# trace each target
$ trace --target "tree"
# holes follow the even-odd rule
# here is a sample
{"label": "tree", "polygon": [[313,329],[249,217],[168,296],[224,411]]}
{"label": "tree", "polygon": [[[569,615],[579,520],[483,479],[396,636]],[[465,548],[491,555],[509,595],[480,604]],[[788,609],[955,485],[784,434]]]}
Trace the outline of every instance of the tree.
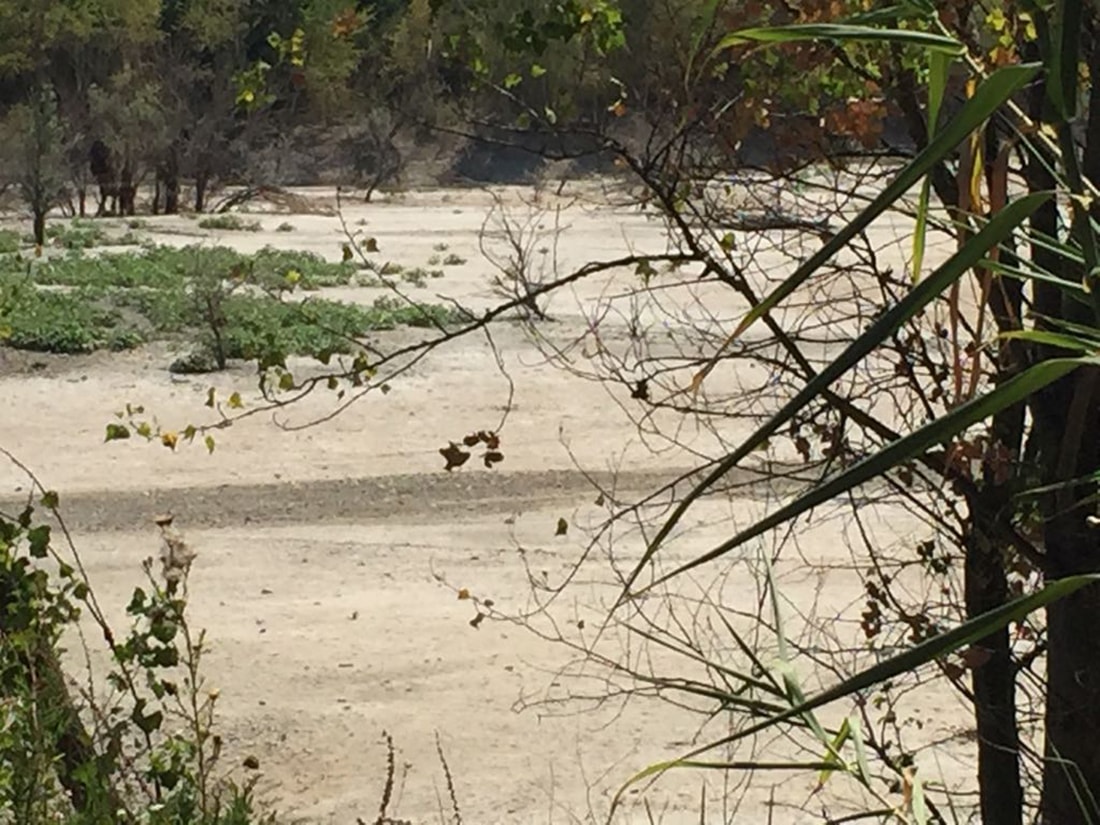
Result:
{"label": "tree", "polygon": [[56,101],[48,87],[40,87],[28,102],[13,109],[4,123],[4,144],[14,148],[8,162],[13,169],[24,200],[30,207],[33,218],[33,234],[35,243],[40,246],[45,245],[46,219],[51,209],[60,202],[65,188],[65,164],[63,155],[62,130],[58,117]]}

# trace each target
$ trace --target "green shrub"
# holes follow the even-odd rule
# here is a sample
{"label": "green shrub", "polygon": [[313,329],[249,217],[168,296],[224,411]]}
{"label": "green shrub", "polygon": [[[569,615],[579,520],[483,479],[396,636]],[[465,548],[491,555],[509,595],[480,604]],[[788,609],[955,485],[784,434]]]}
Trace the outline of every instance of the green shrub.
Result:
{"label": "green shrub", "polygon": [[314,253],[306,251],[282,250],[267,246],[252,257],[252,274],[261,286],[277,287],[285,283],[287,275],[292,272],[298,273],[297,287],[302,289],[311,290],[323,287],[347,285],[357,282],[359,267],[352,261],[331,263]]}
{"label": "green shrub", "polygon": [[203,229],[235,231],[258,231],[262,229],[262,224],[258,221],[246,221],[238,215],[229,213],[230,214],[211,215],[198,220],[198,226]]}
{"label": "green shrub", "polygon": [[31,282],[6,279],[0,283],[0,323],[5,329],[5,344],[17,349],[64,354],[84,353],[104,348],[117,350],[131,348],[141,343],[144,338],[139,331],[125,324],[117,311],[94,304],[81,294],[38,290]]}
{"label": "green shrub", "polygon": [[98,245],[102,245],[107,239],[106,232],[102,226],[89,220],[75,218],[67,223],[53,223],[47,227],[46,236],[48,241],[54,245],[72,250],[80,250],[92,248]]}
{"label": "green shrub", "polygon": [[5,230],[0,230],[0,254],[6,254],[15,253],[19,251],[22,245],[21,239],[19,233],[12,230]]}
{"label": "green shrub", "polygon": [[[257,811],[252,792],[254,780],[235,781],[220,763],[221,738],[214,729],[217,696],[204,679],[204,633],[190,624],[186,581],[194,554],[178,533],[162,533],[167,553],[161,575],[155,575],[151,557],[143,564],[146,580],[134,590],[126,609],[128,628],[112,628],[100,612],[71,542],[58,541],[36,506],[27,506],[18,516],[0,515],[0,589],[5,599],[4,631],[0,640],[0,822],[28,825],[134,822],[149,825],[254,825],[275,821]],[[107,695],[76,698],[62,654],[62,636],[73,631],[82,614],[99,627],[98,638],[107,640],[105,678],[112,689]],[[41,491],[41,509],[57,517],[58,493]],[[125,425],[114,425],[116,438]]]}
{"label": "green shrub", "polygon": [[[314,298],[300,303],[277,298],[289,288],[311,289],[358,282],[359,271],[353,262],[331,263],[312,253],[265,248],[252,257],[225,248],[194,246],[179,248],[157,246],[140,253],[118,253],[11,264],[0,277],[4,290],[0,314],[9,347],[61,353],[131,348],[153,337],[186,336],[198,348],[172,366],[179,371],[206,371],[237,358],[277,364],[292,355],[321,357],[353,350],[356,341],[373,330],[452,323],[463,316],[448,307],[410,305],[392,298],[380,298],[371,307]],[[442,272],[417,269],[404,274],[405,279],[422,285],[427,276],[438,277]]]}

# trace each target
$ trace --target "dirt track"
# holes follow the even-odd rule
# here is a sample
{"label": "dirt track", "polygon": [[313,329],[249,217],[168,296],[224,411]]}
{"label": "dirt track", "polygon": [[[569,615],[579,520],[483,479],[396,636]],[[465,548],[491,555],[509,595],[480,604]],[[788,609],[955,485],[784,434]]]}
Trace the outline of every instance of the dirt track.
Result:
{"label": "dirt track", "polygon": [[[594,496],[593,489],[615,489],[622,494],[642,495],[658,488],[678,473],[628,473],[616,476],[605,473],[586,474],[565,471],[527,472],[475,472],[400,475],[305,482],[292,481],[257,485],[229,485],[152,490],[138,496],[131,492],[88,491],[64,497],[63,516],[69,529],[80,532],[118,531],[144,529],[158,514],[170,513],[192,528],[231,527],[257,522],[270,526],[295,523],[438,522],[478,514],[494,514],[539,509]],[[12,512],[26,500],[10,498],[0,501],[0,507]]]}

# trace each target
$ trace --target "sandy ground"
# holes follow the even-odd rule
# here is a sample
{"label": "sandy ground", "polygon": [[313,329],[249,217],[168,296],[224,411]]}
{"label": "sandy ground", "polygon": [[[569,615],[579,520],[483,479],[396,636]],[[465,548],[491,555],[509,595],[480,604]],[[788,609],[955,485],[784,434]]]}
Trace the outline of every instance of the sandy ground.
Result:
{"label": "sandy ground", "polygon": [[[579,713],[553,703],[517,712],[517,708],[586,683],[561,676],[571,652],[507,621],[470,626],[474,606],[455,597],[457,586],[494,600],[501,612],[522,611],[531,598],[525,567],[553,582],[571,570],[599,513],[594,482],[622,496],[647,491],[689,469],[715,444],[708,432],[683,433],[676,449],[644,440],[602,387],[544,364],[518,327],[504,327],[494,341],[516,390],[504,431],[505,462],[492,472],[474,466],[444,474],[437,448],[469,431],[497,426],[510,389],[483,337],[442,349],[394,385],[393,393],[367,399],[325,425],[288,433],[266,416],[251,419],[222,434],[212,456],[199,447],[170,452],[138,441],[103,444],[104,426],[126,402],[143,404],[169,427],[202,419],[209,386],[256,401],[253,380],[243,367],[218,376],[172,377],[170,347],[156,344],[135,352],[60,359],[0,350],[0,441],[61,494],[66,519],[108,613],[120,620],[144,558],[159,549],[152,516],[169,510],[199,554],[191,581],[193,616],[209,635],[208,680],[220,689],[220,722],[231,765],[252,754],[260,760],[259,794],[290,820],[348,823],[375,818],[385,776],[382,731],[390,732],[398,746],[399,797],[390,814],[419,823],[441,821],[439,800],[447,795],[435,736],[447,758],[465,823],[574,822],[605,816],[612,792],[634,771],[691,745],[700,717],[658,701],[613,702]],[[468,260],[415,295],[441,294],[478,308],[494,302],[476,239],[491,202],[482,192],[423,193],[390,203],[345,205],[348,225],[375,238],[387,259],[423,266],[439,242]],[[271,243],[338,258],[344,230],[333,215],[261,215],[263,232],[199,233],[187,218],[150,219],[147,231],[160,243],[192,243],[201,238],[249,251]],[[839,572],[827,581],[804,562],[828,566],[847,561],[845,523],[821,514],[801,540],[804,555],[783,572],[792,608],[814,602],[822,614],[849,612],[861,597],[859,578]],[[583,203],[569,207],[559,266],[665,246],[659,224],[635,211]],[[758,776],[748,791],[723,789],[722,778],[706,777],[709,821],[735,821],[712,800],[740,805],[736,822],[820,822],[815,772]],[[970,767],[966,711],[949,689],[922,692],[917,708],[928,741],[943,741],[928,770],[950,783],[965,781]],[[680,558],[769,506],[776,488],[760,486],[695,511],[674,551]],[[698,822],[702,777],[678,772],[648,791],[649,814],[636,796],[618,821]],[[597,570],[555,608],[569,638],[583,638],[577,616],[592,616],[613,594]],[[551,303],[553,337],[566,341],[589,321],[577,309],[610,289],[607,280],[583,285]],[[905,512],[882,513],[878,527],[892,538],[922,535],[919,520]],[[25,493],[27,478],[8,465],[0,466],[0,499]],[[752,601],[759,582],[731,579],[722,599]],[[324,412],[332,400],[317,399],[289,413],[293,422]],[[639,535],[627,531],[619,547],[627,557],[640,551]],[[369,289],[328,291],[351,300],[374,297]],[[575,526],[564,538],[553,535],[560,516]],[[790,753],[790,744],[776,741],[758,753]],[[723,296],[730,315],[744,310]],[[295,231],[274,232],[285,219]]]}

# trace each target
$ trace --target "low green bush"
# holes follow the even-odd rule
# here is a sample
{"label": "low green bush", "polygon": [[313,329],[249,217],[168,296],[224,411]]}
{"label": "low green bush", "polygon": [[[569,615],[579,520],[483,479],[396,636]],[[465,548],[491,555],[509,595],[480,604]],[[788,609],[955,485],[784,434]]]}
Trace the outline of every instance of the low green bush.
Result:
{"label": "low green bush", "polygon": [[145,340],[140,331],[125,322],[116,310],[98,305],[82,294],[40,290],[28,281],[8,277],[0,281],[0,325],[3,329],[3,342],[14,348],[32,351],[66,354],[85,353],[104,348],[118,350],[132,348]]}
{"label": "low green bush", "polygon": [[[320,299],[297,302],[279,297],[286,291],[365,282],[354,262],[331,263],[312,253],[265,248],[251,257],[223,247],[155,247],[138,253],[111,253],[92,257],[70,256],[41,261],[0,263],[0,328],[4,333],[4,343],[14,348],[57,353],[81,353],[101,349],[127,349],[151,339],[179,338],[197,345],[193,355],[178,362],[181,371],[206,371],[210,363],[223,368],[228,359],[255,360],[264,363],[280,363],[292,355],[317,357],[353,351],[355,342],[371,331],[392,329],[402,325],[427,327],[463,321],[463,315],[450,307],[411,304],[386,296],[367,306]],[[411,272],[421,284],[427,273]]]}
{"label": "low green bush", "polygon": [[233,231],[258,231],[262,229],[262,224],[258,221],[246,221],[237,214],[226,214],[212,215],[202,218],[198,222],[198,226],[203,229]]}

